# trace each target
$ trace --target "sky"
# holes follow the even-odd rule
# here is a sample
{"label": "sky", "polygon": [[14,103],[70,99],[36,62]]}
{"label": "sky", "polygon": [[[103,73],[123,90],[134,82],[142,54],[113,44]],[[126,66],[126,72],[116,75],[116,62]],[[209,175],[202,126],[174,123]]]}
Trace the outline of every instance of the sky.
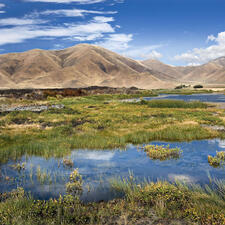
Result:
{"label": "sky", "polygon": [[152,59],[156,59],[171,65],[197,65],[206,63],[209,61],[225,55],[225,0],[0,0],[0,54],[15,52],[21,52],[34,49],[58,50],[73,46],[80,43],[86,43],[98,45],[118,53],[124,56],[138,60]]}

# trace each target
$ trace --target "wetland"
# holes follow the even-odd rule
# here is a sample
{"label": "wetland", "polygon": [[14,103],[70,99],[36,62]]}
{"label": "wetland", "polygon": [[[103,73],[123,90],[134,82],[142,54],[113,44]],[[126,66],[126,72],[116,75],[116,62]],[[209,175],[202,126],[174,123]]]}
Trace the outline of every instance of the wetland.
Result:
{"label": "wetland", "polygon": [[[225,102],[225,93],[212,93],[194,90],[190,93],[178,93],[161,90],[157,91],[141,91],[137,93],[112,93],[83,96],[63,96],[62,94],[50,93],[42,99],[6,97],[0,99],[1,108],[0,117],[0,195],[0,224],[40,224],[225,224],[225,183],[224,179],[225,169],[223,162],[216,166],[209,159],[214,158],[224,160],[225,142],[225,110],[217,105]],[[141,101],[129,101],[137,98]]]}

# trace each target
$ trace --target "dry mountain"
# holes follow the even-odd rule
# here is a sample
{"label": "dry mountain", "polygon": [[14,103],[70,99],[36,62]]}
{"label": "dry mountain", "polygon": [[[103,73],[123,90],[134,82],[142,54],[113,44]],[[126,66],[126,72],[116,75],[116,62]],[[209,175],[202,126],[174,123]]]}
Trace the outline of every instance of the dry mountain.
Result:
{"label": "dry mountain", "polygon": [[171,77],[176,78],[177,82],[190,83],[214,84],[224,84],[225,86],[225,57],[221,57],[221,58],[216,59],[205,64],[198,66],[197,66],[175,67],[164,64],[159,61],[155,60],[148,60],[141,62],[150,69],[158,71],[167,74]]}
{"label": "dry mountain", "polygon": [[155,70],[146,66],[140,62],[126,58],[103,48],[97,46],[85,44],[81,44],[63,50],[55,51],[40,50],[38,49],[33,50],[22,53],[15,53],[0,55],[0,88],[57,88],[97,86],[124,87],[128,87],[135,86],[141,88],[157,88],[174,87],[174,79],[168,79],[168,75]]}
{"label": "dry mountain", "polygon": [[98,46],[85,44],[80,44],[63,50],[55,51],[51,51],[36,49],[21,53],[15,53],[0,55],[0,89],[17,88],[67,88],[69,87],[74,88],[92,86],[127,87],[135,86],[139,88],[170,88],[182,83],[222,84],[225,84],[225,57],[222,57],[200,66],[175,67],[161,63],[160,61],[154,60],[136,61],[122,56]]}

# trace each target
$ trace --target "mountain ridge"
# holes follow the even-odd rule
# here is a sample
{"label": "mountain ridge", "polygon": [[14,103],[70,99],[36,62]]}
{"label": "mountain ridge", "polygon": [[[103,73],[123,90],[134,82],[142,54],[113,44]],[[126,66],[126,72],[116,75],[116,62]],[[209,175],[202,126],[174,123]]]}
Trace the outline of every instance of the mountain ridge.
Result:
{"label": "mountain ridge", "polygon": [[152,60],[138,61],[125,57],[96,45],[83,44],[79,44],[68,48],[60,50],[47,50],[35,49],[20,53],[12,53],[0,55],[0,88],[6,88],[10,89],[15,87],[20,89],[25,88],[76,88],[92,86],[127,87],[136,87],[145,89],[164,88],[170,88],[174,87],[181,82],[198,82],[202,80],[210,83],[225,82],[225,57],[219,58],[204,65],[197,67],[173,67],[156,60]]}

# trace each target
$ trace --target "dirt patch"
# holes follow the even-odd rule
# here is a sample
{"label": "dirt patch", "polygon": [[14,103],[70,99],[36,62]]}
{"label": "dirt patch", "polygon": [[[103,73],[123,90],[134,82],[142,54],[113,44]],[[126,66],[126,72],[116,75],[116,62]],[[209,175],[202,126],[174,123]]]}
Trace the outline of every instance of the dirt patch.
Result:
{"label": "dirt patch", "polygon": [[218,131],[225,131],[225,127],[224,126],[212,125],[202,124],[201,126],[205,128],[207,128]]}
{"label": "dirt patch", "polygon": [[18,130],[20,130],[23,129],[21,130],[32,128],[41,129],[42,128],[40,124],[10,124],[12,125],[8,125],[7,128]]}

